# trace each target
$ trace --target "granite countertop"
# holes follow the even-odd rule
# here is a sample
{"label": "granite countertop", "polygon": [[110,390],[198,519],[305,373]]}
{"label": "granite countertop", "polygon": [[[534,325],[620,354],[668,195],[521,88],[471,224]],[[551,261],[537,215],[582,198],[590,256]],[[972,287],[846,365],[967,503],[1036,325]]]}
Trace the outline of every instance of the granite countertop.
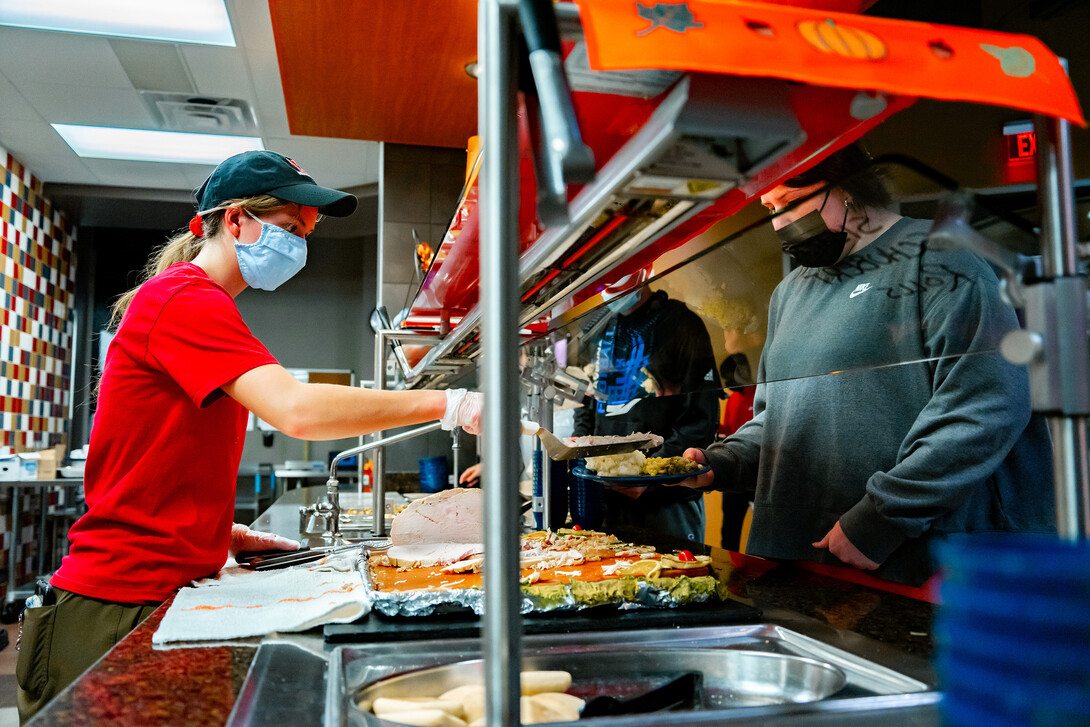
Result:
{"label": "granite countertop", "polygon": [[[258,639],[241,645],[154,650],[150,640],[171,601],[166,603],[43,710],[31,725],[225,725],[257,650]],[[763,610],[762,622],[780,624],[889,667],[933,685],[929,660],[932,653],[931,622],[935,606],[925,602],[776,563],[717,549],[708,549],[732,597]],[[319,629],[301,636],[313,642],[313,651],[329,650]],[[287,503],[297,522],[298,503]],[[314,724],[321,724],[322,714],[314,714]]]}
{"label": "granite countertop", "polygon": [[170,603],[170,599],[86,672],[73,684],[59,695],[28,724],[39,725],[115,725],[119,727],[153,725],[220,726],[226,723],[257,648],[256,642],[242,646],[225,646],[153,650],[151,639]]}

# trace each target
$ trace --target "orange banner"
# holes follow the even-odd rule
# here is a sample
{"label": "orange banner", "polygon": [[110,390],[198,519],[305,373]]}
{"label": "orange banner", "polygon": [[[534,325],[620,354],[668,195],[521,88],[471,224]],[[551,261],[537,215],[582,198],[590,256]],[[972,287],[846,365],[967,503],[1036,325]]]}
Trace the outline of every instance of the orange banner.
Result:
{"label": "orange banner", "polygon": [[1077,98],[1059,59],[1038,40],[1029,36],[739,0],[689,0],[685,2],[648,0],[578,0],[592,69],[599,70],[646,69],[688,70],[749,76],[768,76],[820,85],[882,91],[937,99],[975,102],[1011,107],[1063,118],[1086,126]]}

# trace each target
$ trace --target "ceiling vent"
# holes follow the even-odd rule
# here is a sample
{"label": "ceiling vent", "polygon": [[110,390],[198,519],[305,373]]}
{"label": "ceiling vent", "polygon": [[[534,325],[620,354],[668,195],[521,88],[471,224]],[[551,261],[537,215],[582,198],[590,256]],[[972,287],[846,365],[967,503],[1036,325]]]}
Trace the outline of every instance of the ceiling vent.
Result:
{"label": "ceiling vent", "polygon": [[181,94],[150,92],[141,92],[142,98],[163,130],[234,135],[255,135],[259,134],[255,115],[247,102],[241,100]]}

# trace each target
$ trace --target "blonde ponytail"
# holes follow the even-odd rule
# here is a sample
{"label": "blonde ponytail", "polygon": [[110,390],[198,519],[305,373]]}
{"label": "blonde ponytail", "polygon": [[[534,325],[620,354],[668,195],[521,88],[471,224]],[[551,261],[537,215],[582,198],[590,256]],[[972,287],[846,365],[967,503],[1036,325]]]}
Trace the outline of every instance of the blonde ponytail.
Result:
{"label": "blonde ponytail", "polygon": [[214,212],[205,213],[202,217],[204,235],[200,237],[193,234],[188,228],[174,235],[163,245],[156,249],[145,267],[141,272],[138,285],[120,296],[111,306],[111,315],[107,328],[115,331],[132,300],[143,283],[161,273],[175,263],[192,261],[203,248],[206,242],[216,237],[220,233],[224,210],[229,207],[240,207],[256,214],[264,214],[272,212],[290,204],[269,195],[261,195],[255,197],[225,202]]}

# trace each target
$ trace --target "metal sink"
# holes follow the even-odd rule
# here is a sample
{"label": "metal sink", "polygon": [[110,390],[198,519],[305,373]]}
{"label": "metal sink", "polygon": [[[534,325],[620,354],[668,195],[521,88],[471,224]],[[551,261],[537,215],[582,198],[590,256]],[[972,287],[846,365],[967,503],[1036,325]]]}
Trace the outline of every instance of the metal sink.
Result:
{"label": "metal sink", "polygon": [[[343,491],[338,494],[342,512],[340,518],[340,529],[342,534],[350,540],[372,533],[373,518],[371,512],[373,498],[370,492],[364,493]],[[300,508],[300,532],[305,535],[320,535],[327,529],[324,518],[315,516],[312,511],[312,506]],[[408,505],[409,499],[399,493],[385,493],[385,512],[386,532],[389,532],[395,512]]]}
{"label": "metal sink", "polygon": [[[724,722],[761,724],[776,723],[839,724],[893,710],[904,724],[937,725],[937,694],[926,684],[871,661],[778,625],[759,624],[739,626],[525,637],[523,641],[524,669],[565,669],[574,675],[570,693],[586,698],[603,694],[623,698],[652,689],[680,671],[699,671],[704,674],[704,698],[695,710],[588,720],[595,724],[607,719],[611,725],[719,724]],[[327,684],[326,724],[335,727],[377,727],[391,724],[366,711],[375,696],[435,696],[449,688],[482,679],[479,640],[449,640],[436,642],[407,642],[341,646],[331,652]],[[915,718],[904,711],[905,707],[924,707]]]}
{"label": "metal sink", "polygon": [[[542,654],[525,657],[523,668],[543,671],[562,670],[572,674],[573,683],[568,692],[585,700],[600,696],[610,696],[621,699],[644,694],[687,672],[699,672],[702,676],[700,701],[703,708],[810,702],[828,697],[845,687],[847,677],[839,668],[823,662],[793,655],[736,649],[667,649],[655,652],[649,660],[635,660],[625,652],[588,650],[577,652]],[[483,660],[477,659],[422,669],[378,680],[356,691],[351,700],[365,713],[377,698],[408,698],[426,695],[437,695],[460,686],[484,683]]]}

